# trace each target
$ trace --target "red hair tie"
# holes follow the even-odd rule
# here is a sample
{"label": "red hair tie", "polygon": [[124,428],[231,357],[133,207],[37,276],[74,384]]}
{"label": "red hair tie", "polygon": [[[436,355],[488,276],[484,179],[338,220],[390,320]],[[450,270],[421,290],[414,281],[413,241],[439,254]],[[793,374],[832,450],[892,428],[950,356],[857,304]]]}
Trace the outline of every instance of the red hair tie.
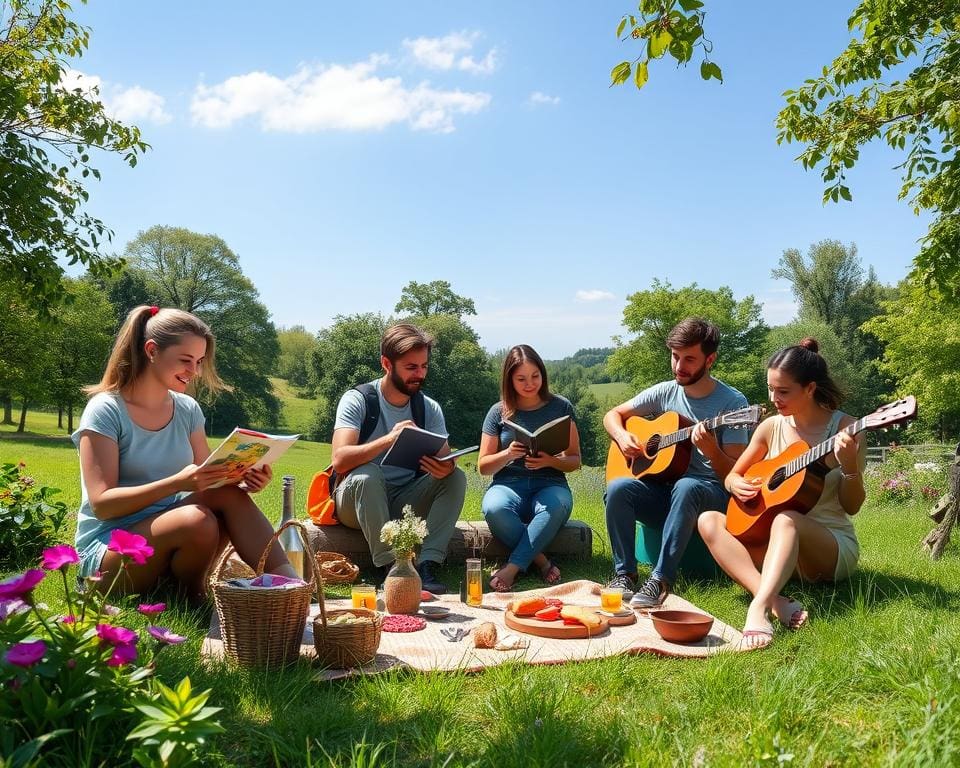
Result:
{"label": "red hair tie", "polygon": [[149,308],[150,314],[151,316],[155,316],[159,311],[159,307],[157,306],[152,306]]}

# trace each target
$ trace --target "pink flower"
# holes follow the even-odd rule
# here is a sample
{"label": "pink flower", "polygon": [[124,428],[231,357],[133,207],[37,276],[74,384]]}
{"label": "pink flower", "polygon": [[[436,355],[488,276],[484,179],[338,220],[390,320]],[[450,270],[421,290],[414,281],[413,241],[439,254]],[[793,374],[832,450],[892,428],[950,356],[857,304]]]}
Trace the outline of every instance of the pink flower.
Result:
{"label": "pink flower", "polygon": [[29,608],[25,602],[19,598],[7,599],[0,599],[0,620],[4,620],[10,616],[27,611]]}
{"label": "pink flower", "polygon": [[156,604],[139,604],[137,610],[144,615],[150,615],[162,613],[166,608],[165,603],[158,603]]}
{"label": "pink flower", "polygon": [[116,616],[121,612],[119,607],[108,604],[104,604],[101,609],[102,613],[107,616]]}
{"label": "pink flower", "polygon": [[29,667],[40,661],[46,652],[47,646],[43,639],[31,642],[21,642],[14,645],[9,649],[5,655],[5,660],[9,663],[18,666],[25,667]]}
{"label": "pink flower", "polygon": [[165,628],[152,625],[147,628],[148,633],[160,642],[168,644],[179,644],[187,640],[187,638],[176,634]]}
{"label": "pink flower", "polygon": [[136,565],[143,565],[154,552],[154,548],[148,544],[143,536],[120,529],[116,529],[112,531],[108,545],[108,549],[130,558]]}
{"label": "pink flower", "polygon": [[79,562],[79,557],[74,547],[67,545],[59,545],[44,550],[43,555],[43,568],[49,571],[57,570]]}
{"label": "pink flower", "polygon": [[60,620],[64,624],[72,624],[76,622],[76,616],[69,614],[71,615],[66,615]]}
{"label": "pink flower", "polygon": [[130,643],[115,646],[111,655],[107,662],[107,666],[118,667],[133,662],[137,657],[137,650],[134,644]]}
{"label": "pink flower", "polygon": [[135,643],[137,639],[137,635],[135,631],[124,627],[117,627],[107,624],[98,624],[96,630],[98,637],[105,643],[116,646]]}
{"label": "pink flower", "polygon": [[44,571],[37,569],[31,569],[22,574],[0,582],[0,598],[21,598],[25,595],[30,594],[37,584],[43,579],[45,575]]}

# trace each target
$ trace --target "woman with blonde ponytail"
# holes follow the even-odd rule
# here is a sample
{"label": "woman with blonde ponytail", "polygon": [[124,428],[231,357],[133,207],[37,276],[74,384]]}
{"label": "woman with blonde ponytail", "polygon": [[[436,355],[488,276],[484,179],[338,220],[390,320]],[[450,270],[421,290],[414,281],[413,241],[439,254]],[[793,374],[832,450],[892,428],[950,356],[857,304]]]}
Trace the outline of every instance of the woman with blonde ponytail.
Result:
{"label": "woman with blonde ponytail", "polygon": [[[112,532],[119,528],[144,536],[155,552],[143,565],[129,565],[116,586],[124,592],[141,592],[154,586],[163,575],[170,573],[193,599],[205,595],[205,574],[221,546],[229,540],[243,559],[255,566],[273,530],[249,495],[263,489],[273,477],[270,468],[249,471],[240,484],[211,488],[223,477],[224,469],[200,467],[210,452],[205,437],[203,412],[187,391],[196,381],[214,392],[226,388],[217,375],[214,362],[215,340],[208,325],[186,311],[144,305],[131,310],[120,330],[100,383],[85,389],[90,398],[72,438],[80,455],[82,495],[75,543],[81,558],[79,576],[90,576],[99,571],[108,585],[121,566],[120,555],[106,548]],[[274,548],[267,562],[267,571],[290,576],[295,574],[279,548]]]}

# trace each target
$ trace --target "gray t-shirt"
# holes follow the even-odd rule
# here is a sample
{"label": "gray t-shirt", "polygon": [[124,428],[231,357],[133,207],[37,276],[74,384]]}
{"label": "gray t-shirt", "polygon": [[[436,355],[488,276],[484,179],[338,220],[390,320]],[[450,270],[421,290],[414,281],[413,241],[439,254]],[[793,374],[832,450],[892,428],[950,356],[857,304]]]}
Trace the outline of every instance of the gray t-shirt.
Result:
{"label": "gray t-shirt", "polygon": [[[675,380],[655,384],[636,395],[630,402],[631,407],[638,416],[659,415],[668,411],[676,412],[695,422],[716,417],[722,412],[739,409],[748,405],[746,398],[737,390],[717,380],[716,385],[710,394],[702,398],[689,397],[681,386]],[[694,447],[686,476],[718,479],[707,457]],[[721,446],[728,444],[748,444],[749,430],[720,427],[714,433]]]}
{"label": "gray t-shirt", "polygon": [[[509,420],[532,432],[549,422],[566,415],[576,420],[573,405],[565,398],[558,395],[552,395],[550,400],[539,408],[532,410],[517,410]],[[493,476],[492,483],[504,483],[513,480],[535,477],[540,480],[555,480],[557,484],[567,485],[565,473],[553,468],[534,470],[527,469],[524,465],[524,458],[510,462]],[[498,450],[503,450],[516,439],[515,429],[505,425],[502,413],[502,401],[498,401],[489,409],[482,426],[483,434],[498,436]]]}
{"label": "gray t-shirt", "polygon": [[[144,429],[133,422],[119,393],[99,393],[90,399],[83,412],[77,429],[70,437],[78,448],[81,435],[88,431],[103,435],[117,442],[119,453],[118,487],[131,487],[147,484],[175,474],[195,460],[189,438],[192,433],[204,430],[204,416],[198,403],[190,396],[170,391],[174,406],[173,416],[165,426],[156,431]],[[117,528],[126,528],[178,501],[182,494],[173,494],[129,515],[108,520],[97,520],[89,501],[81,470],[82,499],[78,516],[76,547],[81,554],[88,545],[97,540],[104,541],[109,532]]]}
{"label": "gray t-shirt", "polygon": [[[341,398],[337,407],[334,430],[345,428],[360,431],[366,413],[365,402],[362,393],[355,389],[349,389]],[[409,401],[402,407],[393,406],[382,396],[379,379],[373,382],[378,394],[380,406],[380,415],[377,425],[366,442],[371,442],[389,433],[398,422],[413,419],[412,409]],[[437,402],[425,395],[424,400],[424,411],[425,421],[423,428],[431,432],[448,435],[442,410]],[[414,479],[416,475],[413,471],[398,467],[388,465],[381,468],[388,485],[397,486],[404,485]],[[385,451],[370,461],[380,464]]]}

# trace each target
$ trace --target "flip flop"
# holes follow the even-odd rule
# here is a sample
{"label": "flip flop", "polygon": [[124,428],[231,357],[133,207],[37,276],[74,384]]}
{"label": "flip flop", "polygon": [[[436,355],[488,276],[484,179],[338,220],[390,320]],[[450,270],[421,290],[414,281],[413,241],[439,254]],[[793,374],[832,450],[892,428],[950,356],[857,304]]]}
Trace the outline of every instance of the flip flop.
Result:
{"label": "flip flop", "polygon": [[773,640],[774,632],[772,624],[768,621],[765,625],[761,625],[752,627],[744,627],[741,644],[748,650],[760,650],[770,646]]}
{"label": "flip flop", "polygon": [[799,630],[806,622],[808,618],[807,611],[799,601],[790,598],[787,603],[787,608],[789,612],[789,618],[786,622],[778,616],[780,623],[786,628],[792,631]]}
{"label": "flip flop", "polygon": [[489,582],[490,588],[496,592],[501,593],[511,592],[513,589],[514,583],[508,583],[498,575],[494,573]]}
{"label": "flip flop", "polygon": [[[548,560],[546,566],[538,571],[542,581],[549,585],[554,585],[560,582],[562,577],[560,570],[552,561]],[[557,574],[552,580],[549,575],[553,572]]]}

